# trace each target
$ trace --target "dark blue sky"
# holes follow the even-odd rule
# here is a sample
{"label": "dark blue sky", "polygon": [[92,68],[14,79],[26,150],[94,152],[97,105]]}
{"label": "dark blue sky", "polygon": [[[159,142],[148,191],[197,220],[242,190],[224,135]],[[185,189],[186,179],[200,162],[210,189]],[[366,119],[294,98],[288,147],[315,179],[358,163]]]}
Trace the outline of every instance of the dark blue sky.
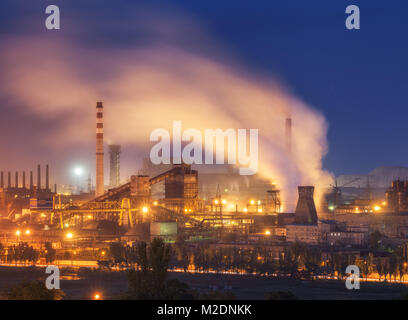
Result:
{"label": "dark blue sky", "polygon": [[[405,143],[408,137],[407,125],[408,111],[407,106],[408,44],[408,1],[402,1],[302,0],[212,1],[192,0],[180,1],[108,1],[104,0],[94,1],[18,1],[2,0],[0,4],[0,36],[17,33],[22,34],[32,32],[22,21],[26,18],[34,19],[33,28],[43,28],[45,4],[60,4],[63,25],[65,18],[89,17],[89,23],[105,23],[104,32],[92,35],[94,42],[85,31],[83,37],[91,46],[101,41],[113,46],[129,42],[126,30],[120,35],[109,32],[109,24],[127,14],[127,3],[141,2],[162,11],[181,10],[195,17],[211,36],[247,68],[266,75],[271,75],[281,80],[300,98],[323,113],[329,122],[329,152],[324,161],[324,166],[335,174],[352,173],[366,173],[378,166],[405,166],[408,153]],[[344,23],[346,18],[345,9],[348,4],[358,4],[361,11],[361,30],[347,31]],[[12,109],[7,109],[8,117],[17,121],[18,117]],[[5,136],[5,121],[3,116],[1,135]],[[7,103],[3,100],[1,109]]]}

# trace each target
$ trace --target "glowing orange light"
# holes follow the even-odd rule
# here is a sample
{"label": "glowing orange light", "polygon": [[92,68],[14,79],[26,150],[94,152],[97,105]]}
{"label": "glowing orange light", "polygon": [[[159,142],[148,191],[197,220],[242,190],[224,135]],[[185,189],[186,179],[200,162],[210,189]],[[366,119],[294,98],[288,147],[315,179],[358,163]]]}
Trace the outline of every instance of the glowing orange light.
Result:
{"label": "glowing orange light", "polygon": [[266,230],[265,232],[266,233],[264,234],[269,236],[271,234],[270,230]]}
{"label": "glowing orange light", "polygon": [[99,293],[95,293],[93,297],[94,300],[102,300],[102,298],[100,294]]}
{"label": "glowing orange light", "polygon": [[16,233],[17,236],[20,236],[21,232],[20,230],[17,230]]}

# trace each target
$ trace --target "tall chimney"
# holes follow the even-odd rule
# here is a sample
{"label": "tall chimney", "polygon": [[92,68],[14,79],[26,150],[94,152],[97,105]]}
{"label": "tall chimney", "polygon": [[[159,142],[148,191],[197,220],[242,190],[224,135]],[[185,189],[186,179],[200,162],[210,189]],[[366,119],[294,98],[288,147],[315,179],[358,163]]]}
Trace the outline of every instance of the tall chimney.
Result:
{"label": "tall chimney", "polygon": [[17,190],[18,186],[18,171],[16,171],[15,174],[15,187]]}
{"label": "tall chimney", "polygon": [[286,149],[289,154],[291,153],[292,145],[291,141],[292,139],[292,121],[290,117],[288,118],[286,118],[285,125],[285,139]]}
{"label": "tall chimney", "polygon": [[11,189],[11,173],[12,172],[8,171],[8,189]]}
{"label": "tall chimney", "polygon": [[34,189],[33,188],[33,171],[30,171],[30,190]]}
{"label": "tall chimney", "polygon": [[97,102],[96,109],[96,196],[101,196],[104,192],[104,166],[103,162],[104,158],[103,141],[103,106],[102,102]]}
{"label": "tall chimney", "polygon": [[37,189],[38,191],[41,190],[41,168],[39,164],[38,163],[37,172]]}
{"label": "tall chimney", "polygon": [[4,188],[4,175],[3,171],[1,171],[0,178],[0,187],[3,188]]}
{"label": "tall chimney", "polygon": [[23,170],[22,181],[22,188],[25,189],[26,189],[26,174],[25,176],[26,172],[24,171]]}
{"label": "tall chimney", "polygon": [[46,186],[45,188],[48,192],[49,190],[49,166],[47,163],[46,168]]}

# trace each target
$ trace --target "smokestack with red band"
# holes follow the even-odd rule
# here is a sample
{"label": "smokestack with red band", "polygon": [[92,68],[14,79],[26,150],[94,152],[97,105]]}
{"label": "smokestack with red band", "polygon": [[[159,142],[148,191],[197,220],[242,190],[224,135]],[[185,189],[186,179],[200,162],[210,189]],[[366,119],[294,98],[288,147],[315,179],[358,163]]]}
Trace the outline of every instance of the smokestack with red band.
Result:
{"label": "smokestack with red band", "polygon": [[46,168],[46,186],[45,188],[48,192],[49,190],[49,166],[47,163]]}
{"label": "smokestack with red band", "polygon": [[285,140],[287,152],[290,154],[292,150],[291,142],[292,136],[292,122],[291,118],[286,118],[285,127]]}
{"label": "smokestack with red band", "polygon": [[102,102],[97,102],[96,109],[96,196],[100,196],[100,195],[104,194],[104,168],[103,159],[104,155],[103,144],[103,106]]}

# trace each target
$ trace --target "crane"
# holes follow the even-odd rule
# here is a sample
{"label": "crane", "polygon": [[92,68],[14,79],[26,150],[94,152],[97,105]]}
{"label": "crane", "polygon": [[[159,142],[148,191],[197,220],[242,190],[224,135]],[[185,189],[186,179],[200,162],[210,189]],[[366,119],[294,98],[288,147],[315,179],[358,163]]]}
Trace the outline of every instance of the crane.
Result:
{"label": "crane", "polygon": [[334,206],[337,207],[341,199],[341,192],[340,188],[351,184],[357,181],[361,180],[361,178],[360,177],[353,179],[345,183],[338,187],[337,178],[335,180],[335,186],[331,185],[329,186],[333,187],[334,201]]}

